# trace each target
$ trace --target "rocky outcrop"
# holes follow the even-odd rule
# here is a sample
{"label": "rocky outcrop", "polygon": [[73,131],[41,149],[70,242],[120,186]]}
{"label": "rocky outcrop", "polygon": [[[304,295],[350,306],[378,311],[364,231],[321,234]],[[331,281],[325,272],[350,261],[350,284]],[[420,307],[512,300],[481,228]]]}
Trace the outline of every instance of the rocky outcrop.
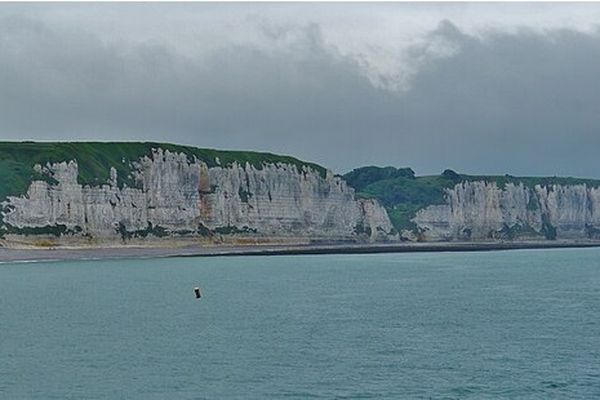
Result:
{"label": "rocky outcrop", "polygon": [[226,166],[208,167],[206,163],[182,153],[159,150],[130,164],[133,186],[118,185],[117,171],[111,167],[110,177],[105,184],[97,186],[81,185],[78,181],[79,169],[75,160],[36,166],[36,171],[49,179],[32,181],[25,196],[10,196],[3,204],[3,225],[5,241],[15,240],[28,241],[44,235],[77,240],[82,238],[112,242],[161,238],[197,238],[207,240],[219,240],[229,236],[257,238],[267,240],[277,238],[294,241],[383,240],[393,237],[392,227],[384,209],[375,200],[354,200],[354,191],[341,178],[329,173],[324,177],[310,167],[280,163],[263,165],[260,169],[249,164],[241,165],[236,163]]}
{"label": "rocky outcrop", "polygon": [[600,239],[600,188],[587,186],[586,184],[566,186],[557,185],[528,187],[521,184],[516,185],[511,183],[502,188],[491,182],[461,182],[445,192],[445,204],[432,205],[418,211],[413,221],[416,225],[421,239],[428,240],[474,240],[497,239]]}

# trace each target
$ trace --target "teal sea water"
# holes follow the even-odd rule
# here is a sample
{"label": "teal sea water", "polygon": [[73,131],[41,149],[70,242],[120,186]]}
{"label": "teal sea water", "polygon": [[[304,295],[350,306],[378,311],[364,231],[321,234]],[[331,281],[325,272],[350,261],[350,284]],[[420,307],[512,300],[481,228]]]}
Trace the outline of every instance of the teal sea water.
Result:
{"label": "teal sea water", "polygon": [[[600,398],[600,249],[576,249],[459,253],[200,258],[0,264],[0,399],[20,399],[340,399],[589,399]],[[196,301],[192,287],[201,285],[204,297]]]}

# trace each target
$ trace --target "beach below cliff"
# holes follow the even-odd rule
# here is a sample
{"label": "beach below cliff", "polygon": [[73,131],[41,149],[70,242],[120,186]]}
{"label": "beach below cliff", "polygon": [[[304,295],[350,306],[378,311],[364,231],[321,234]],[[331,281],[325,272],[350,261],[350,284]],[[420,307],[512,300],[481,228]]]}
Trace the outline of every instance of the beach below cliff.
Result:
{"label": "beach below cliff", "polygon": [[295,245],[291,244],[228,245],[170,247],[146,246],[133,246],[73,248],[62,247],[17,249],[13,248],[0,248],[0,263],[17,262],[113,259],[188,257],[198,257],[272,255],[360,254],[381,253],[434,252],[460,252],[529,249],[573,248],[600,247],[600,241],[576,241],[559,240],[555,241],[486,241],[470,242],[415,242],[368,244],[340,243]]}

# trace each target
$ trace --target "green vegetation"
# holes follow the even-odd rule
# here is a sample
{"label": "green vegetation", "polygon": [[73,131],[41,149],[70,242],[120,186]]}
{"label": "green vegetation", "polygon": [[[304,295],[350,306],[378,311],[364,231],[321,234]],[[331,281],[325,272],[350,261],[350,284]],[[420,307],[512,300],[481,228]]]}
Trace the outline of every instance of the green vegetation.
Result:
{"label": "green vegetation", "polygon": [[[518,223],[510,227],[505,223],[502,228],[499,232],[499,237],[505,239],[509,240],[513,240],[522,237],[534,237],[539,236],[545,232],[540,233],[527,224]],[[556,232],[556,230],[553,231]]]}
{"label": "green vegetation", "polygon": [[52,183],[56,183],[51,176],[43,175],[33,170],[35,163],[44,166],[48,163],[76,160],[79,167],[78,182],[84,185],[96,185],[108,183],[111,166],[117,170],[119,186],[126,185],[134,188],[135,184],[132,178],[130,162],[152,154],[152,149],[160,148],[174,152],[186,154],[191,162],[194,157],[204,162],[210,167],[219,165],[228,166],[236,162],[244,166],[246,162],[259,169],[270,163],[284,163],[294,165],[300,169],[306,167],[316,171],[324,178],[327,170],[316,164],[301,161],[293,157],[264,153],[245,151],[226,151],[207,149],[164,143],[142,142],[0,142],[0,202],[10,195],[20,195],[25,193],[31,181],[35,179],[42,179]]}
{"label": "green vegetation", "polygon": [[460,174],[460,181],[478,181],[495,182],[499,188],[504,188],[509,183],[517,185],[522,184],[526,187],[533,188],[537,185],[545,186],[560,185],[564,186],[577,185],[581,185],[585,184],[589,187],[600,187],[600,179],[588,179],[569,177],[517,177],[510,175],[495,176],[477,175],[468,175]]}
{"label": "green vegetation", "polygon": [[239,196],[242,202],[247,203],[248,203],[249,198],[252,196],[252,193],[246,190],[243,190],[241,186],[238,191]]}
{"label": "green vegetation", "polygon": [[145,238],[149,235],[161,238],[169,235],[169,231],[164,228],[160,226],[155,226],[150,222],[148,222],[148,226],[144,229],[137,230],[133,231],[128,231],[123,223],[119,221],[119,223],[115,230],[119,233],[123,241],[126,241],[132,238]]}
{"label": "green vegetation", "polygon": [[600,229],[594,227],[594,226],[586,224],[585,229],[586,235],[587,233],[588,238],[593,239],[600,239]]}
{"label": "green vegetation", "polygon": [[240,234],[258,233],[256,232],[258,231],[254,228],[250,228],[247,226],[243,226],[241,229],[236,226],[223,226],[221,227],[216,227],[214,230],[215,233],[223,235]]}
{"label": "green vegetation", "polygon": [[357,191],[362,191],[367,186],[374,182],[398,178],[406,178],[413,179],[415,178],[415,174],[413,170],[409,168],[402,168],[398,169],[393,167],[386,167],[382,168],[373,166],[369,166],[356,169],[346,174],[342,177]]}
{"label": "green vegetation", "polygon": [[357,223],[354,229],[354,233],[357,235],[371,236],[372,232],[372,229],[369,227],[365,227],[363,223]]}
{"label": "green vegetation", "polygon": [[[170,230],[161,226],[155,225],[149,222],[147,228],[129,231],[121,221],[114,229],[120,236],[124,243],[134,238],[145,238],[149,236],[153,236],[159,238],[176,235],[185,235],[196,234],[202,237],[212,237],[216,234],[226,235],[237,234],[253,234],[258,233],[256,229],[244,225],[241,229],[236,226],[221,226],[211,230],[201,223],[196,230]],[[23,232],[19,231],[12,231],[4,233],[14,233],[33,234],[46,233],[50,232],[56,236],[66,233],[74,233],[66,229],[66,227],[58,224],[58,228],[54,227],[34,228],[27,228],[28,230]],[[75,232],[80,232],[82,228],[78,228]]]}
{"label": "green vegetation", "polygon": [[355,188],[359,197],[377,199],[386,209],[392,223],[397,231],[407,230],[415,230],[416,226],[411,220],[418,210],[431,204],[444,204],[444,189],[454,186],[456,182],[453,177],[444,175],[415,177],[414,172],[409,168],[396,169],[392,167],[381,168],[373,167],[367,167],[354,170],[344,176],[349,185]]}
{"label": "green vegetation", "polygon": [[547,215],[543,214],[542,217],[542,232],[547,240],[556,240],[557,236],[557,232],[555,227],[551,225],[551,224]]}
{"label": "green vegetation", "polygon": [[[571,185],[584,184],[591,187],[600,187],[600,180],[590,179],[581,179],[569,177],[516,177],[509,175],[498,176],[472,175],[459,174],[451,170],[445,170],[441,175],[423,176],[416,177],[410,168],[378,167],[371,166],[355,169],[342,177],[357,191],[357,196],[365,198],[374,198],[381,202],[386,209],[393,225],[398,231],[407,230],[416,231],[416,226],[411,220],[415,216],[417,211],[430,205],[445,204],[445,189],[450,188],[461,182],[478,181],[494,182],[500,188],[504,188],[508,183],[519,184],[532,188],[536,185],[548,186],[553,185]],[[556,238],[556,230],[548,224],[544,224],[544,234],[548,239]],[[527,206],[531,210],[538,208],[537,202],[533,198]],[[525,232],[505,232],[508,237]]]}
{"label": "green vegetation", "polygon": [[[253,234],[257,233],[257,229],[246,226],[239,228],[236,226],[225,226],[217,227],[212,230],[200,223],[195,231],[189,230],[170,230],[158,225],[154,225],[149,222],[146,228],[132,231],[128,230],[124,224],[120,222],[114,229],[120,236],[124,243],[134,238],[144,238],[151,236],[161,238],[176,235],[185,235],[196,234],[202,237],[212,237],[216,234],[224,235],[241,234]],[[73,233],[60,224],[58,227],[30,228],[24,232],[18,231],[5,233],[18,233],[31,234],[40,233],[36,230],[42,229],[44,234],[50,232],[56,236],[65,233]],[[78,226],[75,232],[80,232],[81,230]],[[50,231],[47,229],[54,229]]]}
{"label": "green vegetation", "polygon": [[48,225],[41,227],[26,227],[20,228],[8,224],[4,224],[0,230],[0,238],[4,238],[6,234],[15,234],[29,236],[45,235],[58,237],[63,236],[68,234],[73,235],[81,232],[82,228],[78,226],[75,226],[74,229],[68,229],[66,225],[62,224],[52,225]]}
{"label": "green vegetation", "polygon": [[528,211],[537,211],[539,208],[539,201],[537,197],[537,195],[533,194],[535,195],[530,196],[528,202],[527,207]]}
{"label": "green vegetation", "polygon": [[199,223],[196,233],[201,236],[208,237],[212,236],[213,234],[213,232],[207,227],[204,224],[200,223]]}

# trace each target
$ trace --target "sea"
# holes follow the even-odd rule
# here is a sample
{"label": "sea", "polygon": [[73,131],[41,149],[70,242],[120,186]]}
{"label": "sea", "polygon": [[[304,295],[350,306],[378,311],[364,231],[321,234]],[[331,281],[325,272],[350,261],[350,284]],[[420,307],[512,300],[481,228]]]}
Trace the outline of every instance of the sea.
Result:
{"label": "sea", "polygon": [[[410,253],[358,255],[197,257],[18,263],[0,263],[0,399],[142,399],[600,399],[600,249],[546,249],[455,253]],[[200,287],[202,298],[196,299],[193,288]]]}

